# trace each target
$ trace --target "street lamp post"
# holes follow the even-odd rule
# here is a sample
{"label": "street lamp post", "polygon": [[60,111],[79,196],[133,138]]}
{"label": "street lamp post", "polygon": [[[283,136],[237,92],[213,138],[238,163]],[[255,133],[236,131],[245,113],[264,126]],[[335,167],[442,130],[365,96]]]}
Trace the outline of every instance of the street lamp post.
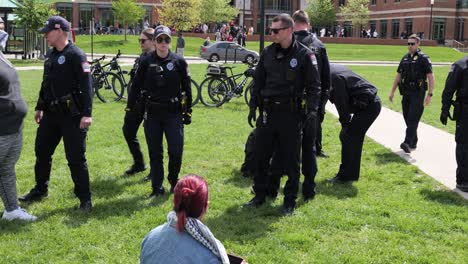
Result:
{"label": "street lamp post", "polygon": [[431,9],[430,10],[430,20],[429,27],[430,25],[429,34],[429,40],[432,40],[432,22],[433,10],[434,0],[430,0]]}

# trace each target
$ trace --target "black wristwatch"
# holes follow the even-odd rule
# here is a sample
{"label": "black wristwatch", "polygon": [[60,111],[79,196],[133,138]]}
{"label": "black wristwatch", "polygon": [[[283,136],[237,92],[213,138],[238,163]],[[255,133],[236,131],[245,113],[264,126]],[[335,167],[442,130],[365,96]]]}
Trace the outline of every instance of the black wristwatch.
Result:
{"label": "black wristwatch", "polygon": [[433,95],[433,93],[428,93],[428,96],[432,97]]}

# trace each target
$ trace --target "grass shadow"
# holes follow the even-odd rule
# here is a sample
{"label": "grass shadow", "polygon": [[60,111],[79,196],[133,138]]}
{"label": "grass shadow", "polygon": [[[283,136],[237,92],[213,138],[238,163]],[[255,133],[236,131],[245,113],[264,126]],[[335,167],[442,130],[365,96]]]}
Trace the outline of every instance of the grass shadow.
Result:
{"label": "grass shadow", "polygon": [[452,191],[448,190],[441,190],[421,189],[420,194],[427,200],[437,202],[443,204],[450,205],[454,205],[467,207],[468,206],[468,202],[462,197],[456,193]]}
{"label": "grass shadow", "polygon": [[404,159],[397,155],[391,152],[377,152],[376,154],[375,152],[376,162],[377,164],[382,165],[382,164],[395,163],[407,164],[407,160],[406,162]]}
{"label": "grass shadow", "polygon": [[13,233],[26,232],[30,231],[30,225],[34,223],[35,222],[30,222],[19,220],[8,221],[4,220],[0,220],[0,233],[5,234]]}
{"label": "grass shadow", "polygon": [[231,184],[237,187],[244,188],[250,187],[253,183],[253,178],[248,177],[244,177],[243,175],[238,168],[233,168],[231,171],[231,177],[225,180],[226,185],[227,184]]}
{"label": "grass shadow", "polygon": [[345,199],[353,197],[356,197],[358,193],[358,190],[352,183],[336,184],[331,183],[326,180],[324,180],[317,183],[316,190],[318,194],[328,196],[334,196],[339,199]]}
{"label": "grass shadow", "polygon": [[237,241],[239,242],[252,240],[264,236],[267,232],[275,230],[270,226],[282,216],[280,212],[281,206],[272,206],[268,200],[267,203],[258,208],[248,208],[237,205],[229,207],[220,215],[216,217],[211,217],[206,219],[205,222],[219,240],[224,241],[224,240]]}
{"label": "grass shadow", "polygon": [[99,198],[108,197],[112,197],[122,193],[124,190],[124,184],[122,184],[119,180],[119,178],[109,177],[97,177],[97,178],[93,180],[90,184],[90,185],[92,189],[92,195],[95,197],[101,197]]}

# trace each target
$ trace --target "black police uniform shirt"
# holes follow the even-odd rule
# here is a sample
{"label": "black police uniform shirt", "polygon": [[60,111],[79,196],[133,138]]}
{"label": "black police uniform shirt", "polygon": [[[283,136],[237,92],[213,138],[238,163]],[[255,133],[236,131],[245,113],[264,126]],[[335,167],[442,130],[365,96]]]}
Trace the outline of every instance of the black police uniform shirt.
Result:
{"label": "black police uniform shirt", "polygon": [[180,56],[170,51],[166,58],[160,58],[155,51],[141,60],[139,68],[132,86],[134,92],[129,95],[129,105],[131,106],[135,104],[137,94],[143,93],[146,99],[150,100],[151,102],[164,103],[169,103],[174,98],[180,98],[181,92],[185,92],[187,99],[187,103],[189,108],[191,107],[192,99],[191,91],[190,74],[186,61]]}
{"label": "black police uniform shirt", "polygon": [[468,56],[465,57],[457,61],[452,65],[447,78],[444,90],[442,96],[442,111],[449,111],[451,105],[451,101],[455,92],[457,101],[460,101],[465,104],[468,103]]}
{"label": "black police uniform shirt", "polygon": [[306,47],[293,39],[291,46],[283,50],[279,44],[272,44],[264,49],[261,55],[255,72],[254,83],[250,107],[255,108],[260,105],[262,98],[295,98],[305,96],[308,105],[309,111],[317,111],[320,99],[320,81],[315,54]]}
{"label": "black police uniform shirt", "polygon": [[92,113],[92,100],[93,96],[92,85],[91,68],[83,51],[70,42],[62,51],[58,51],[55,47],[48,51],[44,65],[44,74],[36,110],[45,110],[48,104],[72,93],[79,94],[78,98],[80,99],[81,109],[80,107],[81,115],[90,117]]}
{"label": "black police uniform shirt", "polygon": [[300,42],[308,47],[314,52],[317,58],[318,66],[318,70],[320,75],[321,89],[321,95],[322,101],[327,100],[328,98],[330,86],[330,66],[328,57],[325,45],[313,34],[305,30],[303,30],[294,32],[296,40]]}
{"label": "black police uniform shirt", "polygon": [[418,88],[428,89],[427,88],[426,78],[427,74],[432,73],[432,67],[431,62],[428,56],[419,49],[412,55],[408,52],[402,59],[398,67],[397,72],[401,74],[401,80],[399,84],[402,92],[408,92],[404,89],[410,88],[409,86],[411,82],[418,83]]}
{"label": "black police uniform shirt", "polygon": [[352,98],[362,96],[371,99],[377,95],[377,88],[362,77],[355,73],[345,66],[336,64],[330,64],[331,78],[331,87],[330,100],[336,107],[339,114],[339,119],[340,123],[344,124],[349,122],[351,118],[351,114],[359,110],[352,106],[351,101]]}
{"label": "black police uniform shirt", "polygon": [[[145,57],[149,55],[149,53],[144,52],[142,53],[141,53],[139,57],[136,59],[135,60],[133,67],[130,73],[131,82],[133,83],[137,73],[138,72],[140,68],[140,64],[145,58]],[[132,87],[129,87],[128,90],[129,97],[131,96],[135,96],[137,101],[141,99],[141,93],[140,93],[133,95],[129,95],[133,93],[133,91]]]}

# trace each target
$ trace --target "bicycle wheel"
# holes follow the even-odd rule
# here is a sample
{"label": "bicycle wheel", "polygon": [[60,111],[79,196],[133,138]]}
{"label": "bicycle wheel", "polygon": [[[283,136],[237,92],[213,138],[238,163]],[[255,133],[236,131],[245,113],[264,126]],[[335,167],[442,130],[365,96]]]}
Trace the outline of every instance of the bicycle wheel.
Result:
{"label": "bicycle wheel", "polygon": [[249,106],[249,104],[251,97],[252,88],[254,84],[254,83],[253,79],[248,85],[245,90],[244,93],[244,98],[247,105]]}
{"label": "bicycle wheel", "polygon": [[200,98],[199,92],[200,88],[196,81],[195,82],[192,78],[191,80],[191,84],[192,100],[192,107],[194,106],[199,102]]}
{"label": "bicycle wheel", "polygon": [[[114,89],[115,94],[116,92],[117,98],[114,100],[117,101],[121,100],[124,96],[124,91],[126,86],[125,83],[122,78],[124,78],[123,76],[119,76],[117,73],[116,75],[112,77],[112,86]],[[118,87],[122,87],[121,93],[120,94],[117,88]],[[119,80],[120,81],[122,85],[119,84]]]}
{"label": "bicycle wheel", "polygon": [[96,95],[101,101],[105,103],[119,100],[123,96],[124,87],[123,82],[117,74],[110,72],[101,75],[99,81],[99,86],[95,88]]}
{"label": "bicycle wheel", "polygon": [[219,104],[223,102],[226,95],[229,90],[228,85],[221,78],[214,76],[210,76],[204,80],[200,86],[200,99],[203,104],[208,107],[214,107],[219,106]]}

